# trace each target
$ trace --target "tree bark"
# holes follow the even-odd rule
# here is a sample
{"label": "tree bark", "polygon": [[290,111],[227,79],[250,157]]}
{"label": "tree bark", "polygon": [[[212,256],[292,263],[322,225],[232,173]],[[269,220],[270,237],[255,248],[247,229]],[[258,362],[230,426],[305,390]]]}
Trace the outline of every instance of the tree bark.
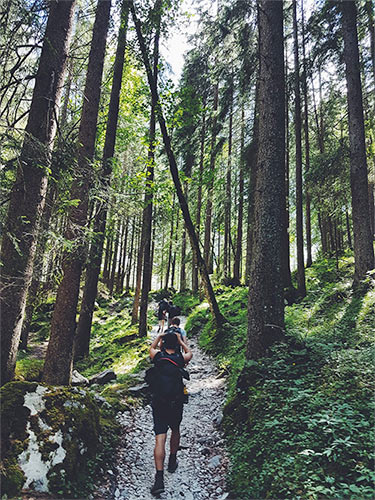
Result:
{"label": "tree bark", "polygon": [[211,249],[212,216],[213,193],[214,187],[215,167],[216,151],[215,147],[216,143],[217,129],[217,120],[218,98],[218,84],[215,83],[214,90],[213,114],[211,132],[211,140],[209,174],[209,178],[207,190],[207,196],[205,218],[204,248],[203,255],[207,269],[210,267]]}
{"label": "tree bark", "polygon": [[242,245],[243,225],[243,210],[244,188],[244,148],[245,126],[244,107],[242,103],[241,118],[241,133],[240,154],[239,177],[239,198],[238,207],[237,230],[236,248],[234,260],[233,277],[235,286],[240,286],[241,276]]}
{"label": "tree bark", "polygon": [[[290,262],[290,240],[289,236],[290,216],[289,190],[290,182],[290,152],[289,129],[289,93],[286,87],[285,100],[285,131],[286,137],[285,146],[285,224],[283,233],[282,256],[283,279],[285,296],[288,303],[289,304],[293,303],[296,295],[294,287],[292,282]],[[288,75],[288,56],[287,58],[288,51],[287,40],[285,43],[285,51],[286,55],[285,60],[285,81],[287,81]]]}
{"label": "tree bark", "polygon": [[248,313],[248,331],[246,355],[248,359],[256,359],[266,354],[270,345],[283,338],[284,320],[284,305],[281,249],[285,212],[285,105],[283,35],[283,3],[278,1],[258,0],[258,9],[260,71],[259,84],[259,135],[258,166],[255,199],[255,228],[252,265],[250,275]]}
{"label": "tree bark", "polygon": [[232,139],[233,117],[232,105],[233,98],[232,94],[229,116],[228,145],[228,157],[226,179],[225,213],[224,221],[224,280],[230,278],[231,260],[230,236],[231,232],[231,194],[232,186],[231,188],[232,168]]}
{"label": "tree bark", "polygon": [[[304,104],[304,128],[305,150],[305,172],[308,173],[310,168],[310,153],[309,130],[308,98],[308,82],[307,75],[306,52],[305,29],[304,13],[303,0],[301,0],[302,43],[303,55],[303,82]],[[307,256],[306,259],[306,267],[310,267],[312,264],[312,251],[311,228],[311,199],[308,184],[305,184],[305,219],[306,241]]]}
{"label": "tree bark", "polygon": [[16,180],[11,192],[10,202],[4,229],[1,252],[2,271],[0,288],[1,294],[2,333],[1,340],[1,385],[13,378],[27,294],[32,279],[33,263],[41,216],[44,207],[47,185],[48,169],[50,162],[50,155],[56,131],[57,110],[60,103],[62,87],[71,32],[75,0],[52,0],[37,74],[21,153],[19,158]]}
{"label": "tree bark", "polygon": [[301,113],[300,90],[299,62],[298,43],[297,14],[297,9],[296,0],[293,0],[293,22],[294,44],[295,88],[295,131],[296,153],[296,229],[297,251],[297,293],[300,298],[305,297],[306,291],[304,261],[304,247],[303,224],[303,190],[302,167],[302,134]]}
{"label": "tree bark", "polygon": [[212,315],[216,325],[219,329],[224,321],[224,317],[221,315],[213,290],[205,262],[201,254],[198,240],[182,188],[175,157],[171,147],[171,143],[166,124],[160,103],[157,89],[148,58],[147,51],[143,36],[141,30],[140,22],[138,21],[133,2],[131,2],[131,9],[144,64],[147,74],[148,82],[156,103],[156,112],[163,139],[164,144],[170,167],[170,171],[173,179],[177,195],[185,223],[190,239],[191,245],[196,255],[196,259]]}
{"label": "tree bark", "polygon": [[355,2],[349,0],[341,3],[342,13],[342,23],[344,43],[344,58],[346,70],[347,94],[349,121],[350,163],[350,176],[352,203],[353,235],[354,243],[355,270],[354,281],[355,285],[364,278],[367,272],[374,268],[374,255],[372,237],[370,227],[370,220],[368,190],[368,185],[363,108],[360,75],[358,40],[356,23],[357,15]]}
{"label": "tree bark", "polygon": [[256,184],[257,172],[258,164],[257,160],[259,137],[259,78],[257,81],[255,92],[255,101],[253,127],[253,136],[252,143],[249,149],[247,161],[250,175],[248,186],[248,203],[247,226],[247,241],[246,254],[245,277],[245,283],[249,285],[251,262],[252,264],[252,250],[254,239],[253,235],[255,223],[254,220],[254,204]]}
{"label": "tree bark", "polygon": [[[156,103],[152,95],[152,100],[149,132],[150,140],[148,159],[146,188],[145,199],[145,206],[143,216],[144,244],[143,249],[144,254],[143,259],[143,272],[141,296],[140,307],[139,330],[139,336],[147,336],[147,320],[148,298],[150,289],[151,273],[151,252],[152,230],[152,222],[153,200],[152,184],[154,179],[155,134],[156,128],[155,109]],[[156,18],[156,26],[154,42],[153,59],[153,73],[156,86],[157,84],[159,53],[159,42],[160,34],[161,12],[162,4],[161,0],[156,0],[154,7],[154,11]]]}
{"label": "tree bark", "polygon": [[73,344],[76,325],[76,316],[82,268],[86,255],[84,231],[87,221],[89,191],[92,163],[95,148],[96,128],[98,115],[107,33],[109,23],[111,2],[107,0],[99,0],[96,12],[84,93],[84,98],[77,147],[77,176],[73,182],[71,193],[72,199],[79,200],[77,206],[71,208],[69,213],[68,226],[64,236],[69,241],[74,242],[75,246],[70,253],[66,252],[63,259],[63,277],[58,289],[51,325],[51,334],[46,355],[43,374],[42,382],[53,385],[65,385],[70,383],[73,363]]}
{"label": "tree bark", "polygon": [[[199,170],[198,183],[197,202],[196,223],[198,241],[200,238],[201,212],[202,200],[202,188],[203,176],[205,143],[206,127],[206,113],[205,109],[206,103],[204,100],[203,105],[204,111],[203,109],[202,125],[200,141],[200,149]],[[192,283],[192,291],[197,293],[198,289],[198,267],[193,253],[193,260]]]}

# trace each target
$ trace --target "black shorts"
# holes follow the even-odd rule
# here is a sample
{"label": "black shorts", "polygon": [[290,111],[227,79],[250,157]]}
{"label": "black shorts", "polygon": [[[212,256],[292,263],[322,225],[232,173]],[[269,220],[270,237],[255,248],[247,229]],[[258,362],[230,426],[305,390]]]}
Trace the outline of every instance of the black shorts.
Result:
{"label": "black shorts", "polygon": [[163,311],[159,312],[158,313],[158,320],[162,320],[167,318],[166,317]]}
{"label": "black shorts", "polygon": [[161,434],[167,433],[169,427],[172,430],[177,430],[182,420],[183,410],[183,402],[166,402],[153,401],[152,406],[154,425],[154,431],[156,435]]}

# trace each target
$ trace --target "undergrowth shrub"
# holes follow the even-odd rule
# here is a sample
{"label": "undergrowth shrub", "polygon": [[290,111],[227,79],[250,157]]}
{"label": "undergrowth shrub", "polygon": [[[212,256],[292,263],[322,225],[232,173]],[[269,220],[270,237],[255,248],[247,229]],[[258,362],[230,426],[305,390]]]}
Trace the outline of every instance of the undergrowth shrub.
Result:
{"label": "undergrowth shrub", "polygon": [[232,465],[229,477],[229,483],[236,499],[268,498],[319,499],[323,498],[356,499],[373,498],[375,474],[373,470],[374,451],[374,378],[375,288],[373,283],[353,294],[352,288],[353,260],[351,256],[342,259],[338,270],[333,259],[319,261],[306,271],[308,294],[302,301],[286,308],[285,319],[287,336],[284,343],[273,346],[268,357],[254,361],[245,359],[247,328],[247,288],[228,289],[224,286],[217,297],[220,309],[228,321],[219,331],[214,329],[209,315],[196,308],[188,320],[187,326],[192,333],[201,329],[200,345],[215,356],[219,365],[229,373],[228,397],[224,411],[224,426],[228,442]]}

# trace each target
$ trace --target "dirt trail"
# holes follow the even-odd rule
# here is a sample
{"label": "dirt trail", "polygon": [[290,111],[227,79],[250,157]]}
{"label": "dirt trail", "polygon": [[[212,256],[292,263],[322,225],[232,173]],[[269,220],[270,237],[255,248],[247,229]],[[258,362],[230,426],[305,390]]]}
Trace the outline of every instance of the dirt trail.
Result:
{"label": "dirt trail", "polygon": [[[159,499],[188,500],[223,500],[229,496],[225,491],[225,478],[228,462],[219,425],[222,418],[222,406],[225,395],[225,379],[220,377],[214,364],[207,355],[200,350],[193,338],[189,343],[193,351],[193,358],[188,367],[191,379],[187,384],[189,395],[189,403],[184,406],[184,415],[181,427],[181,445],[183,449],[178,452],[179,468],[172,474],[165,471],[165,492],[160,495]],[[146,500],[154,498],[150,493],[155,471],[153,459],[154,436],[151,407],[147,405],[132,412],[128,411],[119,414],[118,418],[123,430],[119,440],[114,466],[107,472],[108,482],[97,490],[94,498],[109,500]],[[158,334],[155,326],[150,335],[152,339]],[[166,450],[168,458],[169,450],[169,441]],[[184,324],[186,318],[181,318]]]}

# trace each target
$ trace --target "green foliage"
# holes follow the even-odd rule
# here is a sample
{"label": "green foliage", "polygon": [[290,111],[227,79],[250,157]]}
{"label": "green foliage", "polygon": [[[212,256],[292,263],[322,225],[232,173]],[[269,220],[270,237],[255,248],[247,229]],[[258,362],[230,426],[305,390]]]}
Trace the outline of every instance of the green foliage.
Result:
{"label": "green foliage", "polygon": [[185,291],[183,292],[179,292],[174,295],[172,300],[175,305],[181,308],[181,315],[188,315],[200,302],[198,295],[190,291]]}
{"label": "green foliage", "polygon": [[123,301],[128,299],[124,298],[109,303],[108,309],[100,309],[95,313],[91,336],[90,354],[89,357],[77,363],[77,369],[85,376],[89,377],[101,371],[112,368],[118,374],[123,374],[128,373],[135,369],[140,361],[146,357],[148,350],[148,345],[146,339],[142,338],[138,338],[138,329],[136,325],[131,325],[130,311],[123,306]]}
{"label": "green foliage", "polygon": [[42,376],[43,364],[44,364],[43,360],[31,358],[26,358],[18,359],[15,372],[15,380],[23,380],[32,382],[33,381],[40,381]]}
{"label": "green foliage", "polygon": [[229,445],[232,466],[229,477],[229,482],[236,498],[312,498],[373,498],[374,421],[374,376],[375,288],[373,283],[361,292],[353,294],[351,287],[354,260],[350,256],[341,260],[338,271],[334,260],[321,260],[307,270],[308,295],[302,302],[286,308],[286,341],[274,347],[269,357],[253,361],[245,361],[247,290],[243,288],[223,289],[218,297],[219,305],[228,322],[221,331],[214,331],[210,322],[197,307],[189,318],[187,326],[190,331],[202,328],[200,344],[216,356],[219,364],[229,373],[229,391],[225,411],[224,426]]}

